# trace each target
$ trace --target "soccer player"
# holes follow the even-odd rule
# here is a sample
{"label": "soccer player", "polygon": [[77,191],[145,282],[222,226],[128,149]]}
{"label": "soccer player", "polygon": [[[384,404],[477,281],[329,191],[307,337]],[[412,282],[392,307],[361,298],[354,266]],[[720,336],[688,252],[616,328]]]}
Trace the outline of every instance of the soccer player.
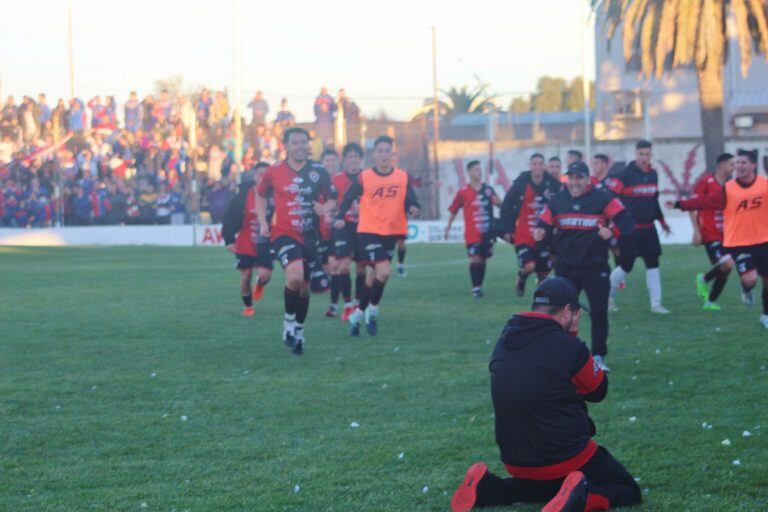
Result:
{"label": "soccer player", "polygon": [[501,200],[495,192],[492,187],[482,182],[483,171],[479,161],[474,160],[467,163],[467,171],[469,178],[469,184],[459,189],[449,208],[450,216],[445,231],[445,239],[448,240],[451,226],[460,209],[464,211],[464,237],[470,263],[469,268],[473,296],[480,299],[483,295],[482,286],[485,274],[487,260],[492,257],[495,238],[493,234],[493,207],[501,205]]}
{"label": "soccer player", "polygon": [[349,320],[352,326],[350,333],[353,337],[359,335],[361,321],[364,314],[366,328],[370,335],[376,335],[379,306],[386,283],[391,273],[391,262],[397,239],[407,234],[407,213],[417,216],[420,207],[414,191],[410,185],[407,172],[392,166],[393,138],[386,136],[379,136],[374,142],[373,154],[375,166],[361,172],[356,183],[351,184],[345,195],[337,215],[336,229],[342,229],[345,225],[344,217],[355,200],[359,200],[359,222],[357,232],[357,243],[363,262],[374,269],[366,278],[367,289],[361,300],[359,308],[351,315]]}
{"label": "soccer player", "polygon": [[317,260],[318,219],[336,207],[332,182],[326,171],[309,159],[309,133],[301,127],[291,127],[284,132],[283,140],[287,153],[286,160],[269,167],[258,184],[255,205],[256,213],[259,218],[266,218],[267,198],[270,194],[274,197],[275,209],[271,224],[261,223],[262,236],[269,236],[273,249],[285,272],[283,341],[297,355],[301,355],[305,344],[304,325],[309,307],[310,263]]}
{"label": "soccer player", "polygon": [[[695,216],[694,228],[705,247],[708,258],[713,266],[705,273],[698,273],[695,281],[699,297],[704,301],[702,309],[716,311],[722,309],[716,302],[727,282],[728,277],[733,267],[733,260],[723,247],[723,210],[699,210]],[[715,172],[705,174],[695,185],[692,198],[694,205],[698,197],[705,197],[709,195],[722,195],[725,183],[731,179],[734,171],[734,155],[727,153],[723,153],[717,159],[717,166]],[[692,204],[690,200],[680,200],[681,206],[685,209]],[[674,208],[674,203],[667,201],[667,207]]]}
{"label": "soccer player", "polygon": [[[332,272],[332,292],[335,283],[337,293],[342,295],[344,302],[344,309],[341,317],[341,321],[348,321],[366,288],[366,267],[361,261],[361,255],[357,247],[357,230],[359,211],[359,204],[355,201],[344,216],[345,225],[340,229],[334,228],[332,234],[333,241]],[[359,144],[352,142],[345,146],[342,153],[344,161],[344,171],[332,176],[332,181],[337,194],[337,202],[341,205],[344,195],[351,185],[357,182],[364,154],[362,148]],[[350,276],[350,262],[355,261],[356,278],[355,285],[355,303],[352,298],[352,284]]]}
{"label": "soccer player", "polygon": [[625,169],[611,177],[609,187],[612,192],[617,195],[629,211],[635,223],[635,231],[621,238],[619,245],[620,250],[619,265],[611,272],[611,291],[609,301],[609,309],[616,310],[614,294],[633,267],[637,257],[642,257],[646,267],[646,280],[650,301],[650,309],[652,313],[667,314],[671,312],[662,306],[662,289],[659,266],[659,260],[662,252],[659,238],[654,223],[658,220],[665,234],[672,232],[665,220],[659,204],[658,175],[651,165],[652,147],[650,142],[642,140],[636,144],[635,160],[629,163]]}
{"label": "soccer player", "polygon": [[569,166],[566,173],[568,180],[567,187],[551,197],[539,221],[539,226],[534,233],[535,240],[542,241],[546,235],[551,239],[554,250],[558,256],[555,261],[555,275],[567,278],[574,283],[579,291],[584,290],[589,301],[591,322],[592,352],[595,361],[602,370],[610,371],[604,360],[607,354],[608,322],[608,298],[610,287],[608,257],[609,242],[615,235],[624,236],[632,231],[634,224],[623,204],[609,192],[591,187],[588,167],[582,161],[576,161]]}
{"label": "soccer player", "polygon": [[556,156],[550,158],[547,162],[547,173],[560,183],[563,184],[567,179],[562,173],[562,162],[560,158]]}
{"label": "soccer player", "polygon": [[742,290],[742,299],[746,305],[751,307],[753,303],[752,290],[756,285],[759,277],[763,280],[762,297],[762,312],[759,321],[768,330],[768,178],[757,175],[757,151],[739,150],[736,158],[735,173],[736,179],[726,182],[721,193],[715,192],[709,195],[689,199],[684,206],[681,201],[674,203],[674,207],[686,210],[702,209],[711,210],[723,210],[723,245],[733,258],[741,278]]}
{"label": "soccer player", "polygon": [[[399,277],[405,277],[406,273],[404,263],[407,251],[407,234],[401,237],[398,237],[396,245],[397,262],[396,269]],[[392,166],[397,168],[399,165],[399,158],[397,152],[393,150]],[[409,186],[410,184],[410,174],[409,176]]]}
{"label": "soccer player", "polygon": [[[318,241],[318,253],[324,273],[329,276],[330,282],[330,301],[329,308],[324,315],[329,318],[333,318],[337,317],[339,289],[333,285],[339,281],[334,281],[333,276],[336,271],[337,263],[332,253],[333,246],[332,231],[333,218],[330,212],[319,219],[319,228],[320,238]],[[321,154],[320,163],[329,175],[333,182],[333,177],[339,173],[339,157],[337,151],[332,148],[325,148]]]}
{"label": "soccer player", "polygon": [[[222,230],[222,234],[227,250],[235,254],[236,260],[236,267],[241,276],[241,295],[244,306],[242,314],[246,316],[253,316],[254,312],[253,302],[258,301],[262,298],[264,289],[271,277],[273,267],[271,250],[269,238],[261,236],[261,219],[257,216],[255,208],[256,186],[269,165],[260,161],[253,170],[245,172],[237,195],[232,199],[224,215]],[[273,205],[270,198],[267,206],[266,219],[269,219],[272,213]],[[256,286],[251,288],[253,269],[257,269]]]}
{"label": "soccer player", "polygon": [[[608,175],[610,168],[610,160],[608,156],[604,154],[596,154],[592,159],[591,165],[592,176],[590,177],[592,186],[601,190],[611,191],[611,187],[614,179]],[[620,250],[618,244],[618,237],[614,236],[610,241],[610,250],[613,255],[614,263],[614,267],[620,266],[618,265]],[[622,280],[618,289],[626,289],[626,280]]]}
{"label": "soccer player", "polygon": [[551,263],[550,254],[546,247],[537,245],[533,237],[533,231],[536,227],[541,213],[549,197],[560,190],[561,183],[547,172],[544,157],[537,153],[530,157],[530,170],[524,172],[515,180],[505,196],[501,208],[499,222],[501,232],[507,242],[514,243],[518,258],[519,269],[516,290],[518,296],[524,296],[526,280],[531,273],[536,272],[539,283],[551,272]]}
{"label": "soccer player", "polygon": [[641,491],[631,474],[605,448],[594,441],[595,425],[588,413],[587,402],[601,402],[608,393],[608,377],[594,362],[586,346],[576,335],[582,307],[578,302],[579,291],[567,278],[553,277],[542,282],[535,290],[532,311],[515,315],[507,323],[492,353],[489,366],[495,425],[495,437],[505,469],[513,478],[502,478],[490,472],[483,461],[473,464],[452,497],[451,506],[453,512],[465,512],[474,509],[512,505],[516,503],[547,503],[541,512],[593,511],[639,504],[642,500]]}

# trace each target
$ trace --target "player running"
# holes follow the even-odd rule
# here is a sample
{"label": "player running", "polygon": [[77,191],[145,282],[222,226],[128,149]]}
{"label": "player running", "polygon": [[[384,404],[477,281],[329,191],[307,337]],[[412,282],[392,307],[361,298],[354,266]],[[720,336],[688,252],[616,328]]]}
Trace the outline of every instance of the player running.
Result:
{"label": "player running", "polygon": [[[320,238],[318,242],[318,253],[323,270],[330,280],[330,300],[329,309],[325,312],[325,317],[334,318],[337,316],[339,289],[336,285],[338,281],[333,278],[336,271],[337,262],[333,256],[332,224],[334,220],[331,211],[319,219],[319,228]],[[339,173],[339,159],[338,154],[334,148],[325,148],[321,154],[320,163],[332,179]]]}
{"label": "player running", "polygon": [[561,190],[561,183],[547,172],[544,157],[537,153],[530,157],[530,170],[524,172],[515,180],[505,196],[501,208],[499,221],[500,231],[507,242],[514,243],[518,258],[519,269],[516,290],[518,296],[524,296],[526,281],[531,273],[536,272],[539,283],[550,273],[552,267],[549,250],[545,247],[537,245],[533,237],[533,231],[536,227],[541,213],[549,197]]}
{"label": "player running", "polygon": [[612,272],[610,277],[611,285],[609,308],[616,311],[615,293],[633,267],[637,257],[642,257],[646,267],[646,282],[650,299],[651,313],[662,314],[670,313],[662,304],[662,289],[659,266],[659,260],[662,252],[659,238],[654,223],[658,220],[667,235],[671,232],[659,205],[658,178],[657,172],[651,167],[652,146],[650,142],[642,140],[636,144],[635,160],[629,163],[625,169],[611,177],[609,186],[610,190],[620,198],[622,203],[626,206],[635,222],[635,230],[630,234],[621,238],[619,245],[620,250],[619,265]]}
{"label": "player running", "polygon": [[562,173],[562,162],[560,158],[556,156],[552,156],[547,162],[547,173],[560,183],[562,184],[566,183],[567,179]]}
{"label": "player running", "polygon": [[[705,273],[698,273],[695,280],[698,295],[703,302],[703,310],[719,311],[721,308],[716,302],[727,282],[730,273],[733,267],[733,259],[723,247],[723,210],[701,210],[696,213],[694,228],[701,242],[705,247],[708,258],[713,266]],[[697,198],[712,195],[718,196],[723,194],[723,187],[732,177],[734,170],[734,156],[728,153],[723,153],[717,159],[717,166],[715,172],[705,174],[695,185],[692,198],[694,203],[689,200],[680,200],[681,206],[685,209],[695,203]],[[667,201],[667,207],[674,208],[674,203]],[[708,283],[712,283],[710,290]]]}
{"label": "player running", "polygon": [[[611,187],[614,178],[609,177],[610,164],[610,160],[608,156],[604,154],[595,154],[591,162],[591,169],[592,173],[591,180],[591,184],[597,189],[611,192]],[[615,236],[609,241],[610,245],[610,250],[613,255],[614,267],[620,266],[618,264],[620,251],[618,243],[618,236],[614,233]],[[626,289],[626,281],[622,280],[618,289]]]}
{"label": "player running", "polygon": [[451,226],[458,213],[459,209],[463,208],[464,218],[464,238],[470,263],[469,268],[472,287],[472,293],[475,298],[483,297],[482,286],[485,274],[487,260],[492,257],[495,239],[493,228],[493,207],[501,205],[501,200],[492,187],[482,182],[483,171],[479,161],[474,160],[467,163],[467,173],[469,177],[469,184],[459,189],[449,208],[450,216],[445,231],[445,239],[448,240]]}
{"label": "player running", "polygon": [[723,245],[734,259],[741,278],[742,289],[742,299],[746,305],[751,307],[753,303],[752,290],[757,284],[758,276],[762,278],[762,312],[759,321],[768,330],[768,179],[757,174],[757,151],[738,150],[735,169],[735,180],[726,181],[722,193],[714,192],[708,195],[689,199],[684,206],[681,201],[674,203],[673,207],[685,210],[723,210]]}
{"label": "player running", "polygon": [[420,207],[414,191],[409,183],[408,174],[401,169],[392,166],[393,138],[386,136],[380,136],[375,140],[373,154],[375,166],[360,173],[357,182],[350,185],[339,208],[335,228],[342,229],[345,225],[344,217],[355,200],[359,200],[359,220],[357,236],[358,249],[361,254],[363,262],[374,269],[366,278],[366,293],[362,296],[359,308],[351,315],[349,320],[352,325],[351,336],[358,336],[363,315],[369,335],[376,335],[379,306],[386,283],[391,273],[391,262],[397,239],[407,234],[407,213],[417,216]]}
{"label": "player running", "polygon": [[[241,276],[241,295],[244,306],[242,313],[245,316],[253,316],[254,312],[253,302],[259,301],[263,295],[264,288],[270,280],[273,268],[271,250],[269,238],[261,235],[260,219],[256,213],[255,205],[256,197],[256,186],[269,165],[260,161],[252,171],[246,171],[243,175],[238,193],[231,201],[224,215],[222,230],[222,234],[227,250],[235,254],[236,260],[236,267]],[[270,197],[267,203],[266,219],[270,219],[273,209],[273,203]],[[253,268],[257,269],[256,286],[251,288]]]}
{"label": "player running", "polygon": [[335,199],[329,199],[322,205],[322,200],[336,196],[330,178],[323,168],[309,160],[309,133],[301,127],[291,127],[284,132],[283,140],[287,153],[286,160],[269,167],[258,184],[255,205],[257,218],[266,218],[267,198],[270,194],[274,197],[275,209],[271,224],[261,223],[262,236],[269,236],[273,249],[285,272],[283,341],[297,355],[301,355],[305,344],[304,323],[309,309],[310,263],[317,260],[318,219],[336,206]]}
{"label": "player running", "polygon": [[599,190],[591,186],[588,166],[580,161],[576,161],[569,166],[566,173],[568,180],[567,187],[551,197],[539,221],[533,237],[539,242],[547,236],[552,240],[554,250],[558,256],[555,261],[555,275],[567,278],[574,283],[580,293],[583,288],[589,301],[591,323],[592,353],[598,366],[605,371],[610,371],[604,360],[607,354],[608,322],[608,298],[610,287],[608,257],[609,242],[615,235],[625,236],[634,229],[634,222],[622,202],[605,190]]}
{"label": "player running", "polygon": [[[366,267],[361,262],[361,255],[357,247],[357,231],[359,212],[359,204],[355,201],[344,216],[345,225],[340,229],[334,228],[332,234],[333,243],[332,256],[332,292],[335,283],[337,293],[342,295],[344,302],[344,309],[341,317],[341,321],[348,321],[360,299],[366,287]],[[337,194],[338,205],[342,203],[344,195],[351,185],[357,182],[360,173],[363,156],[363,148],[358,144],[353,142],[346,145],[343,150],[344,171],[332,176],[332,181]],[[356,267],[355,299],[357,304],[352,300],[352,284],[350,276],[350,264],[353,259]]]}

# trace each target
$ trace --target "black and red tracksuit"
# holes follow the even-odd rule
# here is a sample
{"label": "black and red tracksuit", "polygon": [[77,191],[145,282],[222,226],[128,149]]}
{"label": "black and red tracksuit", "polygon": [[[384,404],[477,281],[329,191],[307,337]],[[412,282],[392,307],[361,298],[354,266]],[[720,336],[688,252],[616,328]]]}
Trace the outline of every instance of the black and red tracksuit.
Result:
{"label": "black and red tracksuit", "polygon": [[634,260],[639,256],[643,259],[647,268],[657,268],[659,264],[659,257],[662,253],[659,238],[654,225],[657,220],[665,227],[666,222],[659,203],[658,176],[657,172],[652,168],[640,169],[633,160],[621,171],[608,177],[603,183],[619,198],[629,211],[635,223],[635,230],[631,235],[623,237],[620,241],[620,264],[625,272],[630,272],[634,264]]}
{"label": "black and red tracksuit", "polygon": [[536,246],[533,236],[533,231],[537,225],[538,219],[543,210],[546,203],[550,197],[561,189],[561,183],[545,172],[542,181],[538,185],[534,183],[530,171],[524,171],[514,182],[505,195],[500,209],[499,226],[500,235],[513,233],[515,245],[526,245],[532,247]]}
{"label": "black and red tracksuit", "polygon": [[623,237],[634,230],[634,222],[621,201],[608,192],[589,186],[582,195],[574,198],[566,188],[551,197],[540,218],[538,226],[545,229],[552,242],[553,252],[557,255],[555,259],[555,274],[570,279],[580,290],[584,290],[589,301],[592,326],[592,354],[603,356],[607,355],[608,322],[608,300],[610,289],[608,254],[610,243],[597,235],[601,227],[610,227],[614,236]]}
{"label": "black and red tracksuit", "polygon": [[599,402],[605,398],[608,387],[607,376],[594,362],[585,344],[577,337],[566,332],[551,316],[538,313],[523,313],[514,316],[509,320],[493,351],[490,362],[491,390],[495,415],[496,440],[506,469],[514,478],[503,479],[489,473],[482,486],[478,485],[478,506],[501,506],[521,502],[541,502],[550,500],[557,492],[566,475],[574,471],[582,471],[587,478],[589,495],[586,510],[602,510],[641,502],[641,493],[635,481],[622,465],[594,441],[595,425],[588,415],[586,401]]}

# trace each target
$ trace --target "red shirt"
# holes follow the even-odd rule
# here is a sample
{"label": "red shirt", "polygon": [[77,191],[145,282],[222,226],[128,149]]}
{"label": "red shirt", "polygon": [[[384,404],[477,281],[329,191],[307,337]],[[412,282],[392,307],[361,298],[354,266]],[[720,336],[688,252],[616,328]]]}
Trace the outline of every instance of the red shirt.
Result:
{"label": "red shirt", "polygon": [[[697,212],[697,222],[702,238],[702,243],[707,243],[715,241],[723,242],[723,210],[701,210]],[[695,185],[692,198],[713,195],[723,195],[723,185],[718,182],[713,174],[709,173],[703,176]]]}
{"label": "red shirt", "polygon": [[[351,174],[345,171],[332,176],[332,183],[338,193],[336,198],[339,206],[343,200],[344,195],[351,185],[358,182],[359,173]],[[359,219],[359,202],[355,201],[344,216],[344,221],[347,223],[352,223],[357,224]]]}
{"label": "red shirt", "polygon": [[284,236],[291,237],[302,243],[307,235],[313,238],[317,237],[319,226],[318,219],[313,208],[315,202],[325,202],[326,198],[334,198],[336,194],[327,171],[312,161],[308,161],[302,169],[297,172],[284,161],[268,168],[257,187],[257,193],[263,197],[267,197],[271,192],[273,196],[275,209],[272,218],[271,240]]}
{"label": "red shirt", "polygon": [[493,214],[493,198],[496,194],[492,188],[486,184],[482,184],[480,190],[476,191],[471,185],[467,185],[458,190],[449,210],[452,214],[456,214],[458,210],[463,208],[465,230],[464,235],[466,245],[484,242],[484,235],[490,231]]}
{"label": "red shirt", "polygon": [[237,254],[254,256],[258,255],[257,248],[259,240],[260,226],[258,218],[255,209],[255,192],[252,186],[247,194],[246,198],[245,211],[240,229],[237,234],[235,242]]}

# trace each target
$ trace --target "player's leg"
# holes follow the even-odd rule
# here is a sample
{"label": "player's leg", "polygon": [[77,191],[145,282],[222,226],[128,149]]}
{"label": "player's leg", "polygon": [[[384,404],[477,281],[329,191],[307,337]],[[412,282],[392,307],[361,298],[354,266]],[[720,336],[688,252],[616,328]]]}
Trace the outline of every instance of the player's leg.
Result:
{"label": "player's leg", "polygon": [[768,329],[768,244],[763,244],[758,248],[756,249],[754,255],[756,262],[757,271],[762,281],[762,291],[761,295],[762,303],[762,313],[760,317],[760,322],[764,328]]}
{"label": "player's leg", "polygon": [[501,507],[523,502],[528,503],[540,503],[551,499],[557,492],[563,479],[538,481],[513,478],[502,478],[490,472],[485,463],[479,462],[470,466],[463,481],[452,496],[451,507],[452,512],[467,512],[471,510],[489,507]]}
{"label": "player's leg", "polygon": [[614,268],[610,275],[609,311],[617,311],[615,300],[615,294],[625,280],[627,275],[631,272],[638,254],[637,230],[628,234],[620,238],[619,243],[619,256],[618,261],[619,265]]}
{"label": "player's leg", "polygon": [[344,302],[344,307],[341,319],[343,321],[347,321],[354,310],[354,304],[352,301],[352,285],[350,275],[350,264],[351,260],[348,256],[341,258],[336,258],[337,264],[337,280],[338,292],[341,296]]}
{"label": "player's leg", "polygon": [[697,291],[704,302],[703,308],[706,310],[720,310],[720,306],[716,302],[723,290],[727,282],[728,277],[733,267],[733,261],[732,257],[724,252],[720,242],[711,242],[706,245],[706,251],[712,266],[705,274],[697,274],[696,279]]}
{"label": "player's leg", "polygon": [[337,315],[338,306],[337,305],[341,289],[341,276],[339,273],[339,260],[333,255],[329,255],[328,258],[327,271],[330,277],[330,301],[329,308],[324,316],[331,318],[335,318]]}
{"label": "player's leg", "polygon": [[733,253],[737,270],[739,274],[742,288],[741,296],[743,303],[748,307],[754,306],[753,288],[756,286],[758,279],[757,265],[751,253],[747,251],[740,250]]}
{"label": "player's leg", "polygon": [[485,261],[481,253],[481,243],[467,244],[467,251],[469,262],[469,272],[472,289],[472,293],[475,298],[479,298],[482,297],[482,285],[485,268]]}
{"label": "player's leg", "polygon": [[604,447],[600,446],[594,455],[580,470],[587,479],[587,497],[585,510],[606,510],[614,508],[630,506],[641,503],[642,497],[640,489],[635,480],[619,461],[614,458]]}
{"label": "player's leg", "polygon": [[522,297],[525,292],[526,281],[529,275],[535,271],[536,263],[536,252],[533,247],[526,245],[516,245],[515,247],[517,254],[519,268],[516,286],[516,293],[518,297]]}
{"label": "player's leg", "polygon": [[240,284],[241,296],[244,307],[242,314],[245,316],[253,316],[255,311],[253,307],[253,300],[251,292],[252,273],[253,269],[252,267],[242,268],[238,267],[238,271],[240,274]]}
{"label": "player's leg", "polygon": [[537,251],[535,262],[535,270],[537,277],[537,284],[540,284],[543,280],[547,278],[551,272],[552,268],[552,261],[551,254],[547,251]]}
{"label": "player's leg", "polygon": [[406,238],[402,237],[397,239],[397,272],[399,276],[404,277],[406,274],[404,266],[404,263],[407,249],[406,244]]}
{"label": "player's leg", "polygon": [[589,303],[591,326],[592,353],[599,366],[605,371],[611,371],[604,362],[608,351],[607,342],[609,330],[608,309],[608,299],[610,291],[610,282],[608,276],[609,268],[606,264],[606,267],[593,269],[585,274],[582,284]]}
{"label": "player's leg", "polygon": [[271,278],[273,267],[273,256],[269,244],[259,245],[257,250],[258,254],[256,261],[257,272],[255,285],[252,292],[253,301],[257,302],[263,297],[264,289],[270,280]]}
{"label": "player's leg", "polygon": [[284,302],[284,331],[283,338],[286,345],[294,349],[297,342],[297,331],[299,324],[297,316],[300,305],[300,299],[304,286],[304,268],[306,265],[304,259],[295,259],[284,266],[285,279]]}

